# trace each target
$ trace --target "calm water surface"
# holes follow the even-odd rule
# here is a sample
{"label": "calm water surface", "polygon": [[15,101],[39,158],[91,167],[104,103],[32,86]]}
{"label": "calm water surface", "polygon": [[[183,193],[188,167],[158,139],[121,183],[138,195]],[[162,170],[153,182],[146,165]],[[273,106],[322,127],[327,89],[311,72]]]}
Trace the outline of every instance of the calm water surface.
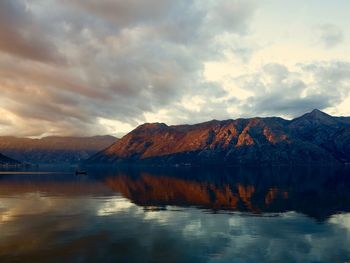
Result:
{"label": "calm water surface", "polygon": [[0,171],[0,262],[255,262],[350,262],[350,172],[345,169],[288,169],[284,168],[256,169],[232,168],[227,170],[201,169],[159,169],[137,170],[133,169],[113,170],[90,169],[87,176],[75,176],[70,169],[58,167],[39,171]]}

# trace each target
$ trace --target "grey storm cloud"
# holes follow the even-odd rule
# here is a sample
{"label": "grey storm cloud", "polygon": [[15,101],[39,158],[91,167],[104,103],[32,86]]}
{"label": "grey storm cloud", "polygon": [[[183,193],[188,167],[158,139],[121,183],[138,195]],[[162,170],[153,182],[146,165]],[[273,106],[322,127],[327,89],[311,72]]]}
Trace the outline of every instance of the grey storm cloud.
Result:
{"label": "grey storm cloud", "polygon": [[[0,88],[3,95],[0,100],[1,108],[15,115],[24,123],[23,127],[42,121],[42,128],[26,130],[18,133],[24,135],[39,136],[44,133],[61,133],[67,131],[90,134],[103,133],[103,129],[98,122],[99,117],[135,124],[144,121],[144,112],[155,112],[161,107],[179,108],[178,102],[184,95],[199,94],[206,94],[209,86],[214,97],[226,95],[221,86],[202,81],[203,62],[214,57],[221,56],[214,39],[223,32],[229,32],[233,34],[243,34],[254,11],[254,1],[219,1],[212,3],[203,3],[199,1],[108,1],[42,1],[30,2],[18,0],[1,2],[0,51]],[[226,24],[218,13],[224,8],[226,16],[231,18]],[[229,11],[225,8],[231,2]]]}
{"label": "grey storm cloud", "polygon": [[[310,95],[312,88],[307,87],[303,80],[290,77],[295,74],[282,66],[266,66],[261,73],[237,77],[236,81],[245,89],[252,91],[255,96],[244,101],[228,94],[226,89],[219,83],[207,81],[204,76],[205,63],[225,58],[225,51],[229,50],[246,62],[254,51],[243,39],[249,34],[251,22],[258,5],[256,0],[220,0],[216,1],[182,0],[177,1],[163,0],[103,0],[99,1],[87,0],[40,0],[36,1],[14,0],[5,0],[0,2],[0,106],[0,114],[4,116],[0,124],[0,134],[14,134],[22,136],[63,135],[87,135],[108,133],[108,129],[101,124],[101,120],[113,120],[135,126],[147,120],[147,114],[155,114],[166,109],[170,124],[189,123],[211,119],[233,118],[228,109],[234,105],[244,112],[286,113],[289,109],[301,106],[300,112],[308,105],[324,107],[339,100],[347,81],[347,71],[340,65],[327,67],[315,64],[315,68],[305,65],[303,70],[316,77],[314,84],[328,74],[335,83],[340,82],[334,74],[344,74],[344,82],[340,83],[337,93],[328,98],[329,92],[325,83],[321,83],[322,92],[316,91],[315,96]],[[260,80],[261,74],[269,75],[273,80],[269,85]],[[229,44],[222,41],[228,34],[235,41]],[[283,98],[278,105],[275,98]],[[306,97],[300,98],[306,92]]]}
{"label": "grey storm cloud", "polygon": [[43,32],[40,24],[26,9],[24,2],[8,0],[4,0],[0,2],[0,47],[1,51],[23,58],[28,59],[45,62],[58,63],[64,63],[64,58],[60,53],[58,49],[45,32]]}

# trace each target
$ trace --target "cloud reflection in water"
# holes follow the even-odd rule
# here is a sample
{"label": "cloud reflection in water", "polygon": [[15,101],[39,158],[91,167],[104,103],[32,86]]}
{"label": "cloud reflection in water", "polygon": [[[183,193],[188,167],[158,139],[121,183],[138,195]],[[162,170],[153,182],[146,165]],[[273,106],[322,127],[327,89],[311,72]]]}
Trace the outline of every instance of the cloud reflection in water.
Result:
{"label": "cloud reflection in water", "polygon": [[[262,180],[246,173],[243,181],[239,174],[227,178],[222,174],[218,180],[215,176],[210,179],[208,174],[203,174],[203,180],[183,174],[177,177],[172,174],[162,173],[162,177],[156,173],[115,172],[104,176],[95,175],[83,180],[77,177],[67,178],[63,180],[42,175],[38,177],[24,176],[20,179],[9,176],[3,176],[0,181],[0,262],[166,262],[268,262],[344,262],[350,258],[350,222],[348,213],[334,214],[324,201],[320,203],[328,214],[314,217],[307,215],[310,210],[302,208],[311,200],[306,194],[313,188],[307,172],[301,176],[304,180],[304,185],[295,190],[295,183],[299,183],[298,174],[291,178],[287,175],[271,181],[266,178]],[[237,205],[233,210],[218,210],[218,200],[215,194],[211,196],[212,206],[208,203],[201,204],[195,200],[208,200],[195,197],[193,205],[185,188],[177,187],[176,184],[193,186],[191,190],[202,189],[200,196],[206,196],[204,189],[225,189],[238,198]],[[331,187],[328,192],[346,185],[347,179],[341,174],[323,176],[319,175],[313,182],[314,187]],[[129,200],[125,192],[116,192],[116,182],[123,183],[124,189],[129,191]],[[143,192],[135,191],[145,186],[151,194],[146,200]],[[329,196],[329,205],[336,201],[335,196],[345,197],[339,191],[337,195]],[[300,200],[295,193],[304,198],[304,203],[300,206],[290,205]],[[274,192],[283,187],[280,197],[272,198]],[[260,214],[249,210],[249,204],[260,209]],[[158,206],[154,193],[161,193]],[[290,208],[297,208],[306,214],[294,212]],[[316,196],[320,201],[325,200],[325,197]],[[239,190],[239,181],[245,190]],[[348,199],[342,199],[344,208]],[[289,191],[287,199],[283,191]],[[164,199],[164,193],[168,193],[168,199]],[[323,188],[323,193],[330,194]],[[73,188],[77,191],[66,191]],[[163,189],[155,188],[155,184]]]}

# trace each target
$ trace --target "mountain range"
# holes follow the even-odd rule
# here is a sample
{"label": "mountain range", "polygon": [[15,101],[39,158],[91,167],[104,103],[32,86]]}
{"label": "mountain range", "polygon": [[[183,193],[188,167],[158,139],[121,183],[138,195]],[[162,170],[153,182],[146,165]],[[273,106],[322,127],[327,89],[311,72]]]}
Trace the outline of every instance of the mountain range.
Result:
{"label": "mountain range", "polygon": [[26,162],[38,164],[78,163],[99,151],[100,151],[109,146],[117,140],[117,138],[110,136],[77,137],[59,137],[55,136],[45,137],[39,139],[23,138],[8,136],[2,136],[0,139],[0,152],[5,155],[22,162]]}
{"label": "mountain range", "polygon": [[146,123],[138,127],[104,150],[97,153],[87,160],[87,164],[128,164],[163,165],[200,165],[204,164],[245,165],[268,164],[277,165],[284,164],[288,165],[295,164],[302,165],[306,164],[325,165],[344,163],[350,163],[350,117],[334,117],[318,110],[314,110],[299,117],[291,120],[275,117],[240,119],[219,121],[215,120],[192,125],[179,125],[169,126],[163,123]]}

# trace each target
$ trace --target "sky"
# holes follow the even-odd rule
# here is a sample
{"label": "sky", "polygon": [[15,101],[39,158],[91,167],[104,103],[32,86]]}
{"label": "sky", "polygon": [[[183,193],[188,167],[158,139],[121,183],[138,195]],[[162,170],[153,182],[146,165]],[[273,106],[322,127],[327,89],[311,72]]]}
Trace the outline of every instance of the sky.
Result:
{"label": "sky", "polygon": [[52,135],[69,136],[87,136],[101,134],[123,135],[144,122],[164,122],[170,125],[186,123],[196,123],[214,119],[233,119],[241,117],[272,116],[292,118],[316,108],[336,116],[350,116],[350,17],[350,1],[344,0],[214,0],[98,0],[0,0],[0,135],[39,137]]}

